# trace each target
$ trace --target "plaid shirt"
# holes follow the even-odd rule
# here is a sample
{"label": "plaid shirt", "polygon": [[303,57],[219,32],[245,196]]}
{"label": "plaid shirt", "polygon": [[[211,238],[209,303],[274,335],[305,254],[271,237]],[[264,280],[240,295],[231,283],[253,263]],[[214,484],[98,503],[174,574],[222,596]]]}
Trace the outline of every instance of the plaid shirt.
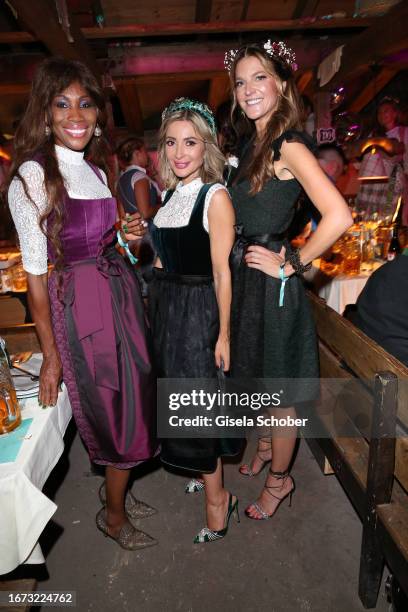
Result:
{"label": "plaid shirt", "polygon": [[359,173],[365,176],[388,176],[388,182],[382,181],[361,184],[356,200],[358,209],[369,215],[375,212],[385,217],[393,215],[399,198],[404,192],[406,179],[403,170],[402,165],[400,161],[392,162],[393,158],[382,159],[382,154],[377,153],[373,155],[368,153],[363,160],[362,167]]}

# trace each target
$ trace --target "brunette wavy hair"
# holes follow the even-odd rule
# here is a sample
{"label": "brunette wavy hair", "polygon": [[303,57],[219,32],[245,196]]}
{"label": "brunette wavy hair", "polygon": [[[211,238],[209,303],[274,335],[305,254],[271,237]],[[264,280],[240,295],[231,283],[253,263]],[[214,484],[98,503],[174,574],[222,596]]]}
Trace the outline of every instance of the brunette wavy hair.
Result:
{"label": "brunette wavy hair", "polygon": [[[52,126],[52,112],[51,107],[53,99],[74,83],[79,83],[94,102],[98,111],[97,125],[103,130],[106,125],[106,107],[102,90],[95,77],[85,65],[78,61],[67,60],[60,58],[51,58],[42,62],[37,71],[34,78],[27,108],[18,126],[14,139],[14,153],[8,181],[3,190],[6,195],[11,181],[16,177],[21,181],[26,195],[36,207],[36,204],[30,195],[29,187],[19,172],[20,166],[27,161],[40,158],[44,173],[44,186],[49,205],[40,217],[40,227],[51,243],[56,257],[55,268],[59,272],[64,264],[64,256],[60,236],[64,219],[64,182],[56,158],[53,133],[45,129]],[[85,158],[90,160],[108,174],[107,160],[108,148],[105,138],[101,137],[92,137],[85,151]],[[52,214],[52,223],[45,223]]]}
{"label": "brunette wavy hair", "polygon": [[[301,104],[299,95],[292,70],[287,63],[282,60],[273,58],[267,54],[263,47],[257,44],[251,44],[240,47],[235,56],[230,72],[230,82],[233,98],[231,117],[233,123],[236,116],[235,111],[238,105],[236,95],[236,71],[239,61],[247,57],[255,57],[259,59],[266,73],[272,76],[275,80],[278,91],[278,101],[259,144],[258,152],[249,162],[246,168],[246,172],[251,184],[251,194],[261,191],[266,181],[274,175],[272,142],[288,129],[302,130],[301,115]],[[255,122],[246,119],[254,136],[255,136]]]}

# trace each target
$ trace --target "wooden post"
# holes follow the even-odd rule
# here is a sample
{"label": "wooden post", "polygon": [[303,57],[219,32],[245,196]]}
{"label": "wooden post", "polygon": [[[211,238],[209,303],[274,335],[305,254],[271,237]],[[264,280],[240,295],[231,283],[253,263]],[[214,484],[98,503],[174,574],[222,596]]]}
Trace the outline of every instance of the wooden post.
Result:
{"label": "wooden post", "polygon": [[128,130],[140,136],[143,136],[144,129],[143,124],[143,118],[137,88],[137,84],[134,82],[128,81],[130,82],[121,82],[116,84],[116,87],[122,110]]}
{"label": "wooden post", "polygon": [[214,77],[210,82],[208,97],[208,104],[211,109],[215,112],[220,105],[224,102],[229,99],[229,80],[227,74],[221,74],[221,75]]}
{"label": "wooden post", "polygon": [[10,4],[17,13],[18,20],[24,22],[34,35],[36,39],[41,41],[48,49],[52,55],[58,55],[66,59],[79,60],[87,64],[97,78],[100,78],[100,68],[94,57],[93,53],[81,30],[78,26],[74,15],[68,13],[70,24],[70,32],[72,36],[72,42],[69,42],[66,33],[58,22],[54,4],[44,0],[38,0],[35,2],[28,2],[25,0],[10,0]]}
{"label": "wooden post", "polygon": [[366,510],[363,519],[363,532],[360,562],[359,587],[359,596],[365,608],[373,608],[376,604],[383,570],[384,560],[377,536],[377,518],[376,507],[380,504],[388,504],[391,499],[394,474],[395,454],[395,435],[397,404],[398,380],[394,373],[388,372],[382,372],[375,375],[374,398],[374,411],[372,421],[372,430],[370,443],[366,493]]}
{"label": "wooden post", "polygon": [[331,126],[331,119],[332,121],[330,106],[330,101],[331,95],[329,92],[321,91],[315,95],[315,110],[316,124],[315,124],[317,140],[318,144],[323,144],[333,142],[335,139],[335,133]]}

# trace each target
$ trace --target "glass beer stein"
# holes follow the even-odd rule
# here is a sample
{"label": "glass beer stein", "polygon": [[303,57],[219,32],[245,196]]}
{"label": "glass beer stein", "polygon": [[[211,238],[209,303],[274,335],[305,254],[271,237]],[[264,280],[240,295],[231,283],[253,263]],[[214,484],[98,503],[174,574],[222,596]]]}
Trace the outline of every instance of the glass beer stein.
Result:
{"label": "glass beer stein", "polygon": [[355,239],[353,239],[346,242],[344,246],[343,274],[355,275],[360,273],[361,257],[361,249],[359,241]]}
{"label": "glass beer stein", "polygon": [[21,422],[21,415],[20,408],[18,403],[14,386],[10,372],[8,360],[5,348],[5,341],[0,337],[0,434],[8,433],[16,428]]}

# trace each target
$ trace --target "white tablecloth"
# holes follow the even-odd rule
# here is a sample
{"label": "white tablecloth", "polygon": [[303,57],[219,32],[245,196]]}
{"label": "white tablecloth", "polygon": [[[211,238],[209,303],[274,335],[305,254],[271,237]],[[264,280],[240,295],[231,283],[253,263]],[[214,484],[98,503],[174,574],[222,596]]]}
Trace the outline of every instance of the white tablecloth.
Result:
{"label": "white tablecloth", "polygon": [[372,272],[372,270],[356,275],[350,275],[340,274],[336,276],[331,276],[324,273],[320,268],[320,259],[315,259],[313,263],[312,269],[305,274],[305,279],[312,284],[316,293],[326,301],[327,305],[335,310],[342,315],[345,309],[348,304],[355,304],[359,296]]}
{"label": "white tablecloth", "polygon": [[342,315],[345,309],[348,304],[355,304],[370,275],[368,274],[363,274],[350,276],[342,274],[330,279],[327,283],[320,287],[319,292],[319,296],[326,300],[326,304],[335,310]]}
{"label": "white tablecloth", "polygon": [[0,463],[0,574],[8,573],[22,563],[43,563],[44,559],[38,541],[40,535],[57,508],[55,504],[43,494],[41,490],[52,470],[58,461],[64,449],[63,437],[71,417],[71,411],[66,388],[62,388],[56,406],[42,409],[35,398],[27,399],[22,408],[22,419],[34,418],[23,442],[16,460],[11,463]]}

